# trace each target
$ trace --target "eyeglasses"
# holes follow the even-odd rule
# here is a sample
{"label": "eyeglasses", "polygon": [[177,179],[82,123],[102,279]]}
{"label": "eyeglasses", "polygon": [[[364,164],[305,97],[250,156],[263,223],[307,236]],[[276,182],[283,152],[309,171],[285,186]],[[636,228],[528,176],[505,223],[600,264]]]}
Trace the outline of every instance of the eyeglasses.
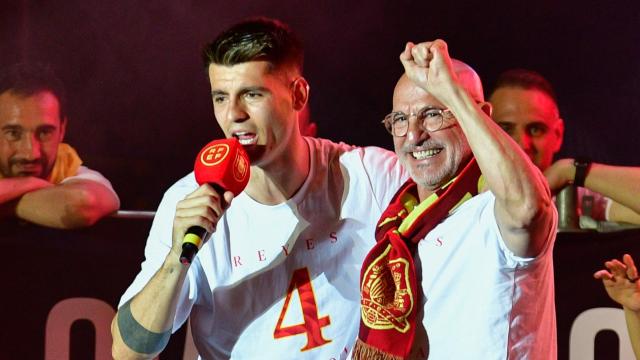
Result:
{"label": "eyeglasses", "polygon": [[446,119],[453,118],[452,112],[448,109],[441,109],[427,106],[414,113],[406,114],[400,111],[389,113],[382,122],[388,132],[392,135],[398,137],[406,136],[408,130],[410,117],[415,116],[417,121],[422,125],[422,128],[429,132],[434,132],[441,129]]}

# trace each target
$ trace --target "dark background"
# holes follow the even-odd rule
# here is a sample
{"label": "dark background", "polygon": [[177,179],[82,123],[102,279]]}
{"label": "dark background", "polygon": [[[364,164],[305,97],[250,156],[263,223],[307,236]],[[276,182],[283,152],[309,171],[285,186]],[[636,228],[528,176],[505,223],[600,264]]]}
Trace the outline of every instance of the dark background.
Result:
{"label": "dark background", "polygon": [[505,1],[488,2],[420,1],[263,1],[109,1],[87,0],[47,1],[25,0],[0,3],[0,67],[24,60],[49,62],[66,84],[70,100],[70,121],[66,140],[78,150],[86,165],[105,173],[120,195],[123,209],[155,209],[165,188],[191,170],[194,156],[203,144],[222,135],[213,117],[208,84],[200,58],[200,48],[224,28],[250,15],[264,15],[283,19],[300,34],[306,45],[306,75],[312,88],[311,105],[312,119],[319,124],[319,136],[360,145],[375,145],[391,148],[392,142],[378,122],[390,110],[392,89],[402,69],[397,57],[406,42],[444,38],[449,44],[450,54],[472,65],[483,78],[487,92],[500,71],[513,67],[525,67],[539,71],[555,85],[567,130],[561,155],[585,154],[597,161],[621,165],[640,165],[635,146],[640,132],[640,1]]}

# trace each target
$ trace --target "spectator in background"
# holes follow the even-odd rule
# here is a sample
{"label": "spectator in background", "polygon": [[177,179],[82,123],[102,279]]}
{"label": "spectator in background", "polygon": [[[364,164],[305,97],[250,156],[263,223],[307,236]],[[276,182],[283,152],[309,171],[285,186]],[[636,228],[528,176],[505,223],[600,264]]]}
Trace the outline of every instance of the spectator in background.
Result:
{"label": "spectator in background", "polygon": [[118,209],[119,199],[108,180],[98,173],[83,166],[81,160],[73,148],[62,142],[67,124],[65,92],[63,85],[50,68],[44,65],[17,64],[0,72],[0,219],[13,217],[44,226],[66,229],[92,225],[102,217]]}
{"label": "spectator in background", "polygon": [[632,258],[628,253],[623,256],[622,262],[616,259],[605,262],[606,269],[600,270],[595,273],[594,277],[601,280],[609,296],[623,307],[629,335],[632,346],[636,359],[640,359],[640,283],[637,269]]}
{"label": "spectator in background", "polygon": [[[604,220],[640,224],[640,168],[613,166],[595,163],[583,158],[567,158],[553,162],[554,155],[559,151],[563,141],[564,123],[560,116],[554,91],[550,83],[543,77],[534,71],[521,69],[513,69],[503,72],[499,77],[489,100],[493,106],[492,118],[522,147],[532,160],[544,173],[552,192],[556,193],[569,184],[578,185],[578,214],[590,216],[596,220]],[[589,198],[594,201],[584,201]]]}

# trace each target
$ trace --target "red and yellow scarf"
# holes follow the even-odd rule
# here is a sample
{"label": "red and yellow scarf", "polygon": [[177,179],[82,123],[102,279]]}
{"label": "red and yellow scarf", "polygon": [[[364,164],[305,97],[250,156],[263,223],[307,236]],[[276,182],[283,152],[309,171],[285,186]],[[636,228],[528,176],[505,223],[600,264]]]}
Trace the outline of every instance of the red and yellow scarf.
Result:
{"label": "red and yellow scarf", "polygon": [[409,179],[394,196],[391,202],[380,218],[375,233],[377,243],[365,258],[361,272],[361,321],[358,339],[353,352],[353,359],[359,360],[370,359],[388,359],[399,360],[407,358],[410,354],[415,334],[417,311],[416,307],[420,305],[420,290],[413,258],[416,245],[430,231],[462,203],[479,193],[481,186],[481,174],[475,159],[471,159],[458,176],[450,181],[420,203],[416,183]]}

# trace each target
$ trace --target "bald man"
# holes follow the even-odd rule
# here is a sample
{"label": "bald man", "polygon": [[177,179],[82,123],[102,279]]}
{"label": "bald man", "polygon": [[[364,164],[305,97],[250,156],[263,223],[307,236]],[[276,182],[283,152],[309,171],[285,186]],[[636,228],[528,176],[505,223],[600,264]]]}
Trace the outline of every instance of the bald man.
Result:
{"label": "bald man", "polygon": [[518,145],[490,119],[491,105],[484,101],[480,78],[470,67],[449,57],[446,42],[438,40],[415,45],[409,42],[400,57],[405,70],[394,91],[392,112],[383,121],[393,137],[395,150],[401,162],[409,171],[411,178],[398,192],[378,223],[377,244],[367,257],[363,266],[361,283],[362,321],[354,358],[365,359],[379,355],[393,358],[468,359],[556,359],[556,347],[552,252],[556,231],[557,215],[544,177]]}
{"label": "bald man", "polygon": [[[560,115],[554,90],[549,82],[541,75],[534,71],[523,69],[510,69],[500,75],[489,100],[493,106],[493,118],[522,148],[536,166],[543,171],[552,192],[556,193],[567,185],[574,184],[578,185],[578,214],[590,216],[596,220],[605,220],[640,224],[640,168],[613,166],[591,162],[585,159],[563,159],[553,162],[554,155],[559,151],[562,144],[564,132],[564,122]],[[589,197],[592,201],[583,201]]]}

